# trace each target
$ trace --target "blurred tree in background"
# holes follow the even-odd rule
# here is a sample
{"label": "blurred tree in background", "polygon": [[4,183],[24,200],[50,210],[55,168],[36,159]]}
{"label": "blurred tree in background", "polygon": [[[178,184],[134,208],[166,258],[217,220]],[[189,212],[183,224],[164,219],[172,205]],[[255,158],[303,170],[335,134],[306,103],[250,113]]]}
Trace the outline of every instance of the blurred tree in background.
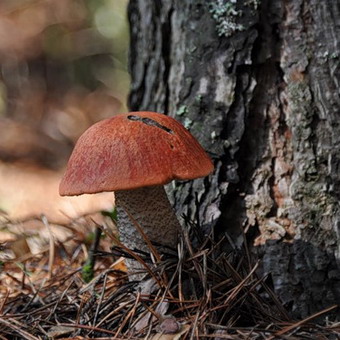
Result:
{"label": "blurred tree in background", "polygon": [[55,1],[25,0],[3,0],[0,4],[0,155],[1,161],[27,160],[52,168],[58,168],[65,164],[74,142],[87,127],[99,120],[124,110],[129,83],[129,78],[126,67],[128,40],[128,32],[126,16],[127,0],[61,0]]}

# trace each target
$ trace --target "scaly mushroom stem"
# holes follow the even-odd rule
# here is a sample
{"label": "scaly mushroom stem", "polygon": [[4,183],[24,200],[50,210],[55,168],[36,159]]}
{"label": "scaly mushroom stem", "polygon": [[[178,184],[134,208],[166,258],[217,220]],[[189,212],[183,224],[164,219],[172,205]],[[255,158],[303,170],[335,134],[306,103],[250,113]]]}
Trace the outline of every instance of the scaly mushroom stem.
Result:
{"label": "scaly mushroom stem", "polygon": [[[121,242],[130,249],[136,249],[148,252],[150,251],[147,246],[142,236],[136,228],[133,222],[130,220],[129,215],[137,222],[151,243],[155,242],[159,244],[171,247],[176,248],[180,226],[177,218],[171,206],[163,186],[151,186],[149,187],[144,187],[132,190],[116,191],[115,196],[116,206],[118,214],[118,226]],[[143,267],[134,260],[127,260],[128,273],[136,269],[140,269]]]}

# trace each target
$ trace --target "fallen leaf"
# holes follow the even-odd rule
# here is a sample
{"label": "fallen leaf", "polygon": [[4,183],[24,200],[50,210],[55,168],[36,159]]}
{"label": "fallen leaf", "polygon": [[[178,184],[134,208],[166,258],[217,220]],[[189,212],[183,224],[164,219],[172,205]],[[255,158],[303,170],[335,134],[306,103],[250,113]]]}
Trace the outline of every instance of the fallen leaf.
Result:
{"label": "fallen leaf", "polygon": [[181,325],[181,328],[179,332],[172,334],[168,334],[158,333],[153,335],[150,339],[151,340],[180,340],[182,335],[189,331],[190,327],[189,325]]}
{"label": "fallen leaf", "polygon": [[51,327],[48,333],[48,336],[52,338],[57,337],[70,333],[74,331],[74,329],[70,327],[58,326],[54,326],[52,327]]}

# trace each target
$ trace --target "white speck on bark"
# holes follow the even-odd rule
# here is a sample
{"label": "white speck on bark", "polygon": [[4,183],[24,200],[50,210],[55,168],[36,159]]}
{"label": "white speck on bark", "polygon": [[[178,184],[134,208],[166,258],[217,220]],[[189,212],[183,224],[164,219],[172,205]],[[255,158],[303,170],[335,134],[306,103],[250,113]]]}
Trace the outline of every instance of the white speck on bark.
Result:
{"label": "white speck on bark", "polygon": [[222,56],[218,58],[217,57],[215,67],[216,65],[216,73],[215,80],[216,78],[216,83],[215,102],[222,102],[228,106],[232,104],[234,96],[233,95],[236,83],[235,78],[226,76],[226,68],[224,64],[225,60],[226,60],[226,56]]}
{"label": "white speck on bark", "polygon": [[200,80],[198,93],[203,95],[207,93],[208,91],[208,84],[209,86],[208,78],[204,77],[203,76]]}

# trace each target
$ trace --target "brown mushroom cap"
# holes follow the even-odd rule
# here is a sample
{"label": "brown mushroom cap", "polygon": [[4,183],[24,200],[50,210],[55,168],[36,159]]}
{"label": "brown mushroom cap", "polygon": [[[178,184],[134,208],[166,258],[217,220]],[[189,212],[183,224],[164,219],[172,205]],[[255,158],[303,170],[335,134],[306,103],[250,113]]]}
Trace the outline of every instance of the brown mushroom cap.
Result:
{"label": "brown mushroom cap", "polygon": [[209,157],[193,136],[178,122],[172,118],[162,114],[151,112],[130,112],[132,113],[118,115],[112,118],[101,121],[89,128],[79,139],[69,160],[66,171],[59,187],[60,195],[78,195],[86,193],[94,193],[106,191],[127,190],[141,187],[165,184],[175,179],[185,180],[203,177],[212,172],[213,165]]}

